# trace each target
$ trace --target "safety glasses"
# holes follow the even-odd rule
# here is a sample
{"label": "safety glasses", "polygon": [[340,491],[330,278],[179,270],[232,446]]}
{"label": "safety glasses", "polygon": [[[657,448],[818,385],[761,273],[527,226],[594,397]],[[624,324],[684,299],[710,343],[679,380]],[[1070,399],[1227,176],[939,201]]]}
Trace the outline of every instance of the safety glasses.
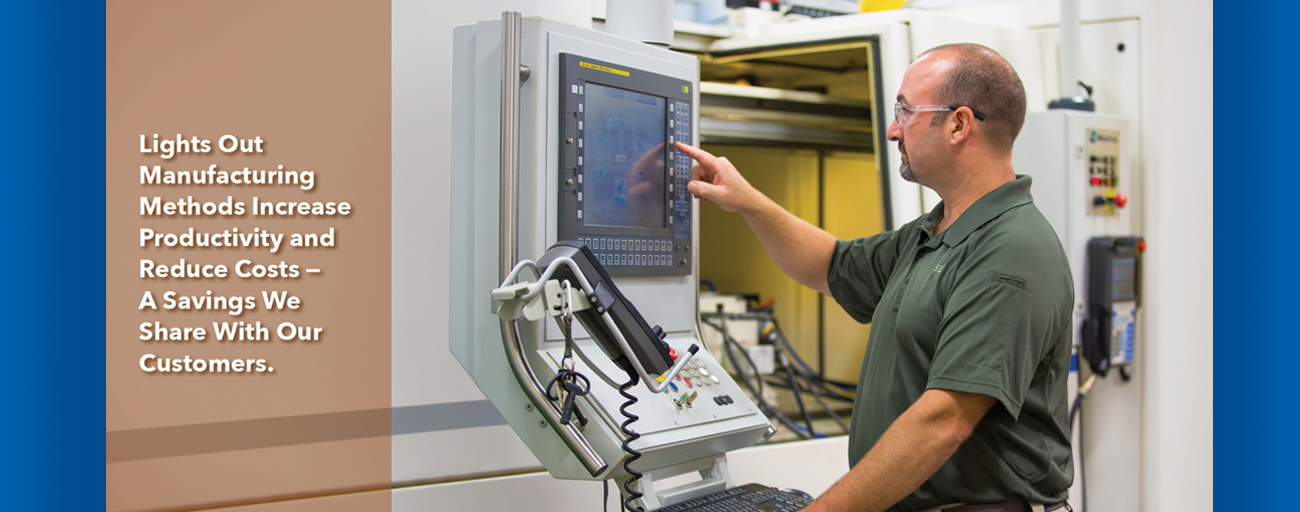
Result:
{"label": "safety glasses", "polygon": [[[955,111],[962,107],[961,105],[910,105],[896,102],[894,108],[894,119],[901,127],[913,121],[917,112],[934,111]],[[981,121],[985,120],[986,115],[971,108],[971,111],[977,120]]]}

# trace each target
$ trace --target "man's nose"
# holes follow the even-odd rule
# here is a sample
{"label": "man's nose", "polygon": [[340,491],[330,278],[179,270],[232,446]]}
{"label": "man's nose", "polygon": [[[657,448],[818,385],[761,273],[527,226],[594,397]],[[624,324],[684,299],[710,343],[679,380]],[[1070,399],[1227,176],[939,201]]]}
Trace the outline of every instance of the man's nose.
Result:
{"label": "man's nose", "polygon": [[887,130],[887,138],[888,140],[897,142],[902,140],[902,133],[901,128],[898,124],[896,120],[892,120]]}

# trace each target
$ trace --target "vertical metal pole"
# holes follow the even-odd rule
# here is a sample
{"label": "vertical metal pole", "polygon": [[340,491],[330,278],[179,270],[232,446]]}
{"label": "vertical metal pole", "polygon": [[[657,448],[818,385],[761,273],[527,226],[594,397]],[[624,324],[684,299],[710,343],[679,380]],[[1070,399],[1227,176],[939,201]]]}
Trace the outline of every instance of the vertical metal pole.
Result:
{"label": "vertical metal pole", "polygon": [[[520,85],[530,74],[530,70],[521,64],[522,18],[518,11],[504,11],[502,17],[502,53],[500,119],[500,167],[499,244],[500,254],[499,281],[505,281],[518,259],[519,145],[520,103]],[[529,364],[516,323],[502,320],[502,337],[507,360],[521,388],[545,419],[541,423],[540,427],[549,427],[557,433],[593,477],[601,475],[609,466],[585,438],[574,423],[563,424],[559,421],[560,411],[558,406],[545,397],[542,386]]]}
{"label": "vertical metal pole", "polygon": [[1059,90],[1060,98],[1071,98],[1079,96],[1078,72],[1080,26],[1080,11],[1078,0],[1061,0],[1060,57],[1060,64],[1061,68]]}
{"label": "vertical metal pole", "polygon": [[[825,295],[817,292],[817,308],[818,322],[817,326],[818,364],[817,369],[824,377],[825,371],[826,334],[825,329]],[[825,212],[826,208],[825,185],[825,160],[828,152],[819,149],[817,153],[818,161],[818,227],[825,230],[826,226]]]}
{"label": "vertical metal pole", "polygon": [[502,15],[502,53],[500,117],[500,164],[499,275],[498,280],[504,280],[518,260],[518,244],[519,148],[520,71],[522,28],[521,15],[519,11],[505,11]]}

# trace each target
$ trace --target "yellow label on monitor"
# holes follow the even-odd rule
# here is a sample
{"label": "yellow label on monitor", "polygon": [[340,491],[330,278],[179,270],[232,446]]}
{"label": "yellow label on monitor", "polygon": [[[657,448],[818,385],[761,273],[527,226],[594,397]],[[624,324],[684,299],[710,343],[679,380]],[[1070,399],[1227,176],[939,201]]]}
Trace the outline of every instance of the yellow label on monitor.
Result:
{"label": "yellow label on monitor", "polygon": [[628,77],[630,77],[630,72],[585,62],[581,60],[579,64],[582,67]]}

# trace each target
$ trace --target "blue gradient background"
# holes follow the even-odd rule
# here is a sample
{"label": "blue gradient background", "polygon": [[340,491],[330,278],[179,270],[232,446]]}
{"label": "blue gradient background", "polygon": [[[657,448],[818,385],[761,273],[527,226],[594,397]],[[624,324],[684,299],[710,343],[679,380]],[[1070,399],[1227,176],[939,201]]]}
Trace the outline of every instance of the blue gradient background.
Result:
{"label": "blue gradient background", "polygon": [[104,499],[105,358],[104,353],[105,299],[104,233],[105,211],[105,9],[103,3],[11,2],[0,8],[0,93],[4,100],[0,116],[0,164],[4,194],[0,201],[0,232],[3,281],[0,388],[4,413],[0,426],[0,490],[0,510],[102,510]]}
{"label": "blue gradient background", "polygon": [[1300,93],[1295,20],[1300,19],[1300,4],[1273,0],[1248,4],[1216,2],[1214,13],[1214,43],[1214,238],[1214,457],[1215,509],[1220,510],[1296,509],[1289,492],[1300,473],[1300,402],[1295,389],[1300,348],[1299,275],[1295,269],[1299,244],[1292,232],[1297,206],[1294,196],[1300,189],[1300,161],[1296,133],[1297,97]]}

